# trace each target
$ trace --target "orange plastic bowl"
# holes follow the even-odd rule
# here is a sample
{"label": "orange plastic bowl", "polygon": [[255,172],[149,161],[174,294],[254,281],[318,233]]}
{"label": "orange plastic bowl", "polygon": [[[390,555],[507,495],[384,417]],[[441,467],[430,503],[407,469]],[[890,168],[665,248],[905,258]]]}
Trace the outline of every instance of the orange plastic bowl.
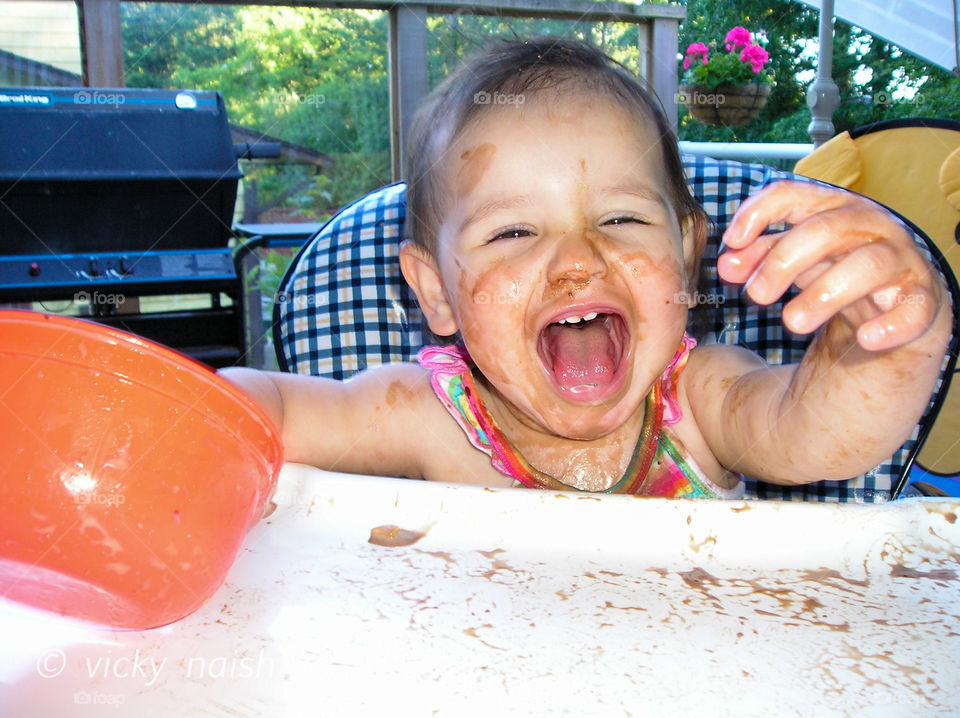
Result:
{"label": "orange plastic bowl", "polygon": [[277,430],[251,401],[209,369],[177,353],[143,339],[87,321],[19,311],[0,311],[0,584],[0,596],[76,618],[120,628],[143,629],[168,624],[194,611],[220,587],[248,529],[261,517],[274,488],[283,457]]}

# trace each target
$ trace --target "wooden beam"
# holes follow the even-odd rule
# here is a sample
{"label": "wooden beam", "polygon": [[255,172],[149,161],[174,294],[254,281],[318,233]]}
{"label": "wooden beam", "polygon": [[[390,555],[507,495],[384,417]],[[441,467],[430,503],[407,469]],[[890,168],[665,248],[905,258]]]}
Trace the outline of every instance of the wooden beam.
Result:
{"label": "wooden beam", "polygon": [[[636,4],[612,1],[607,2],[590,0],[487,0],[483,3],[466,5],[456,0],[431,0],[424,5],[428,14],[464,13],[465,9],[474,14],[525,17],[562,18],[593,22],[598,21],[636,23],[658,18],[681,20],[685,17],[686,9],[680,5],[652,4],[648,3]],[[203,4],[257,5],[377,10],[388,11],[400,5],[396,0],[345,0],[341,1],[319,0],[202,0]],[[197,4],[197,0],[144,0],[148,2],[174,2],[184,4]],[[35,0],[11,0],[14,2]]]}
{"label": "wooden beam", "polygon": [[120,0],[77,0],[78,9],[84,84],[89,87],[124,87],[123,57],[121,27]]}
{"label": "wooden beam", "polygon": [[389,35],[390,103],[392,174],[394,181],[402,180],[406,159],[406,140],[413,117],[421,102],[427,96],[427,11],[424,5],[403,4],[390,9]]}

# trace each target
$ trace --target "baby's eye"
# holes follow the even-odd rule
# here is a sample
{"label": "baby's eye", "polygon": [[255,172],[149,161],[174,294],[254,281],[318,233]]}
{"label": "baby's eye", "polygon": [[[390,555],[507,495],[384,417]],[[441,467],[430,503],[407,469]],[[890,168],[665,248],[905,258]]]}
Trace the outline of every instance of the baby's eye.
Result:
{"label": "baby's eye", "polygon": [[533,233],[529,230],[523,227],[510,227],[499,232],[490,238],[488,241],[494,241],[502,239],[518,239],[526,237],[533,236]]}
{"label": "baby's eye", "polygon": [[613,217],[603,222],[602,221],[602,226],[615,226],[633,223],[645,225],[650,223],[640,217],[629,215],[625,216],[619,216]]}

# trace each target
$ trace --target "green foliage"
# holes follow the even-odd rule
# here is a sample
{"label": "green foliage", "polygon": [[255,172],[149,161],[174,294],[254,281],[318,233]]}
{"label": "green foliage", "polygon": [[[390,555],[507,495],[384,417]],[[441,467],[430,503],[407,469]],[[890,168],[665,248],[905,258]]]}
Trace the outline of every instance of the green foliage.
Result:
{"label": "green foliage", "polygon": [[389,96],[387,72],[387,19],[385,13],[284,7],[177,5],[150,3],[123,3],[125,70],[129,86],[210,89],[221,91],[232,123],[332,157],[340,164],[310,181],[313,167],[245,165],[246,174],[257,179],[259,205],[268,206],[302,184],[304,189],[280,203],[293,217],[314,218],[367,191],[390,181],[389,154]]}
{"label": "green foliage", "polygon": [[[734,128],[712,127],[695,122],[682,108],[679,123],[680,139],[702,141],[786,142],[810,142],[807,130],[811,117],[806,104],[806,89],[813,79],[816,66],[816,39],[818,35],[818,13],[793,0],[687,0],[687,17],[680,27],[679,47],[683,48],[706,37],[721,37],[730,28],[736,25],[765,30],[769,41],[767,45],[775,85],[766,106],[757,119],[746,125]],[[867,123],[903,117],[931,117],[960,120],[960,79],[842,21],[835,22],[833,54],[834,60],[833,76],[839,87],[842,103],[832,119],[837,132],[853,129]]]}
{"label": "green foliage", "polygon": [[492,17],[473,14],[465,8],[458,12],[448,15],[432,15],[428,17],[428,85],[434,87],[455,68],[457,62],[480,48],[492,38],[511,38],[538,35],[561,35],[590,42],[599,47],[612,57],[627,66],[636,69],[639,61],[639,30],[637,25],[622,23],[597,23],[537,18]]}
{"label": "green foliage", "polygon": [[882,120],[912,117],[931,117],[960,120],[960,80],[941,68],[930,65],[902,51],[889,43],[873,37],[859,29],[838,22],[834,40],[834,75],[844,102],[833,117],[839,132]]}
{"label": "green foliage", "polygon": [[695,121],[682,108],[679,120],[679,134],[681,139],[698,141],[809,142],[806,127],[810,120],[805,98],[806,84],[797,78],[798,72],[812,74],[816,58],[805,52],[809,38],[817,36],[817,13],[789,0],[688,0],[687,17],[680,27],[679,47],[686,49],[689,44],[711,37],[723,38],[733,26],[743,26],[755,31],[765,30],[768,40],[766,47],[770,60],[766,70],[772,77],[773,88],[766,107],[761,112],[759,118],[744,126],[731,128],[707,126]]}

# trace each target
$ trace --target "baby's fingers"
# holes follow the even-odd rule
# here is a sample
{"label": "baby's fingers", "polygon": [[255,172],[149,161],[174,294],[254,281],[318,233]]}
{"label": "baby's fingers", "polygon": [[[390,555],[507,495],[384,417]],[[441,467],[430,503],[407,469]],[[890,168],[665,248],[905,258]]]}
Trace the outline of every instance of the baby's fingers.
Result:
{"label": "baby's fingers", "polygon": [[751,277],[780,239],[783,233],[771,233],[760,237],[749,245],[739,249],[729,249],[721,254],[717,260],[717,267],[719,275],[725,281],[737,284],[744,284]]}
{"label": "baby's fingers", "polygon": [[[893,286],[903,274],[903,269],[896,269],[896,253],[884,244],[866,245],[844,256],[809,279],[807,285],[801,286],[802,292],[783,308],[783,321],[789,330],[799,333],[811,333],[833,316],[858,301]],[[852,319],[856,324],[894,306],[892,301],[886,306],[875,305],[868,314],[861,312],[860,316]]]}
{"label": "baby's fingers", "polygon": [[906,344],[917,338],[930,327],[936,315],[938,304],[936,297],[927,289],[917,284],[892,283],[889,276],[871,269],[871,261],[864,261],[867,251],[846,257],[822,274],[784,308],[783,321],[790,330],[799,333],[810,333],[829,321],[831,317],[842,312],[857,328],[858,344],[870,351],[881,351]]}
{"label": "baby's fingers", "polygon": [[905,345],[921,336],[932,324],[936,314],[936,300],[928,290],[919,287],[907,292],[899,292],[893,309],[863,324],[858,328],[857,335],[859,344],[865,349],[873,351],[880,351]]}
{"label": "baby's fingers", "polygon": [[749,197],[743,202],[723,235],[724,244],[731,249],[739,249],[747,246],[763,233],[768,226],[782,222],[797,224],[817,213],[837,208],[849,202],[855,195],[834,189],[807,182],[793,181],[779,181],[765,187],[757,193]]}

